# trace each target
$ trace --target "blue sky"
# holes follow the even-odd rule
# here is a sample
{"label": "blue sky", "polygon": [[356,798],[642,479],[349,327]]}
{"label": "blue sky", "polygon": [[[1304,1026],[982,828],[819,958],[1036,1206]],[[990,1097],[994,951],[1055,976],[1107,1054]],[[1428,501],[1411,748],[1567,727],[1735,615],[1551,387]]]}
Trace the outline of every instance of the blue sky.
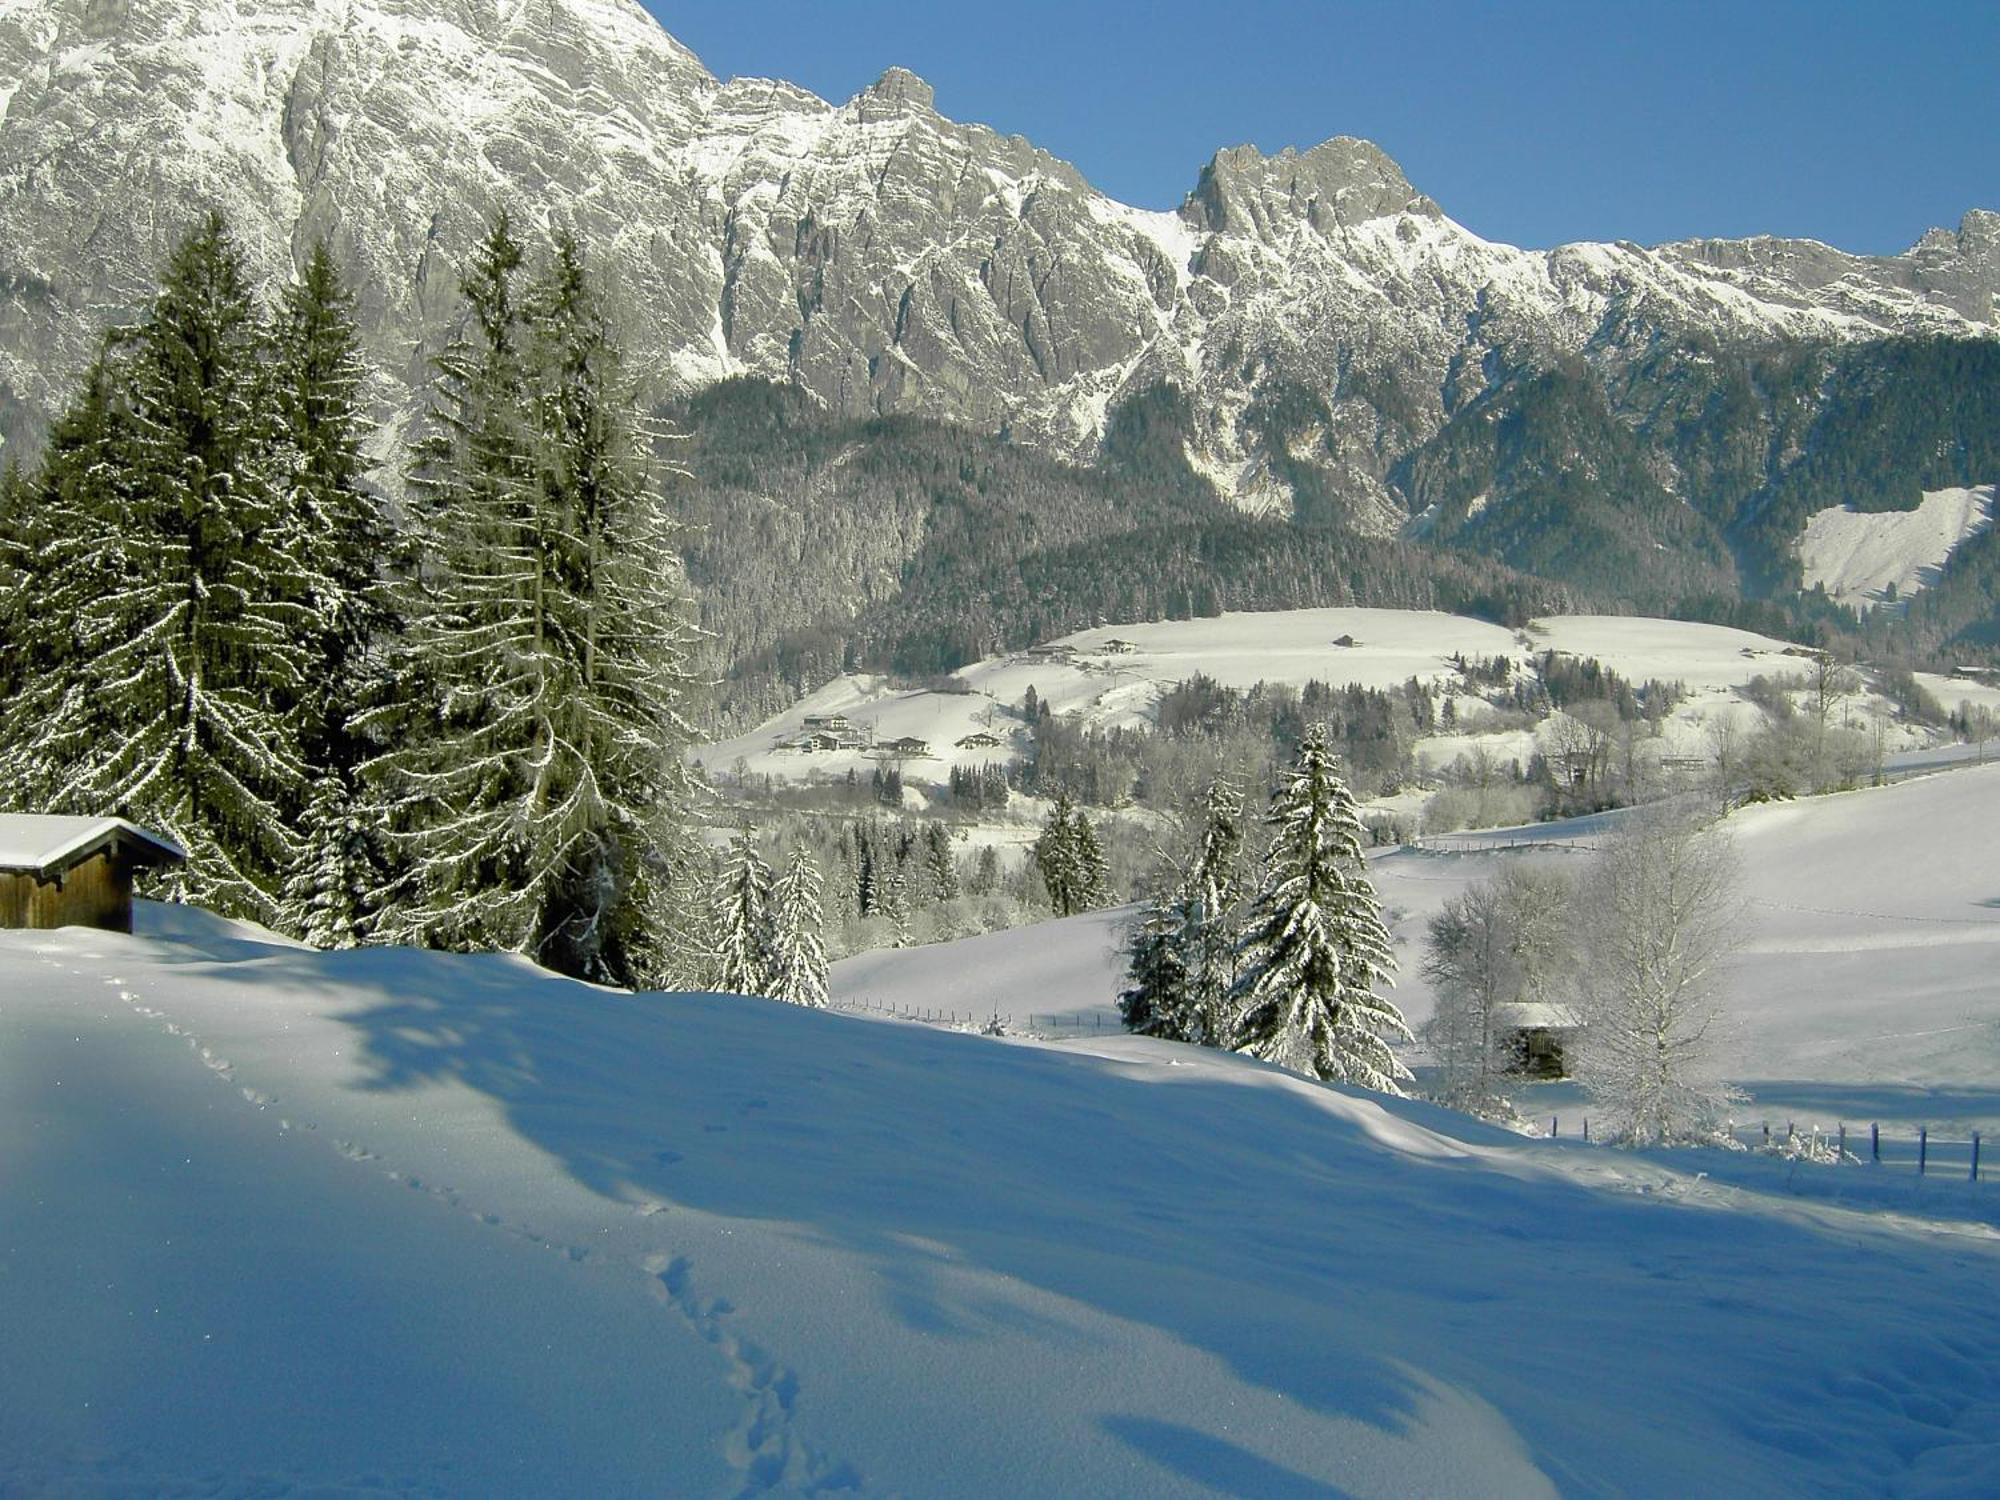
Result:
{"label": "blue sky", "polygon": [[1348,133],[1377,141],[1455,218],[1486,237],[1537,247],[1579,238],[1657,241],[1697,234],[1802,234],[1860,251],[1891,252],[1973,207],[2000,208],[2000,5],[1989,0],[1867,5],[1830,0],[1622,3],[1362,3],[1298,0],[992,0],[642,0],[717,75],[781,76],[839,102],[897,63],[930,80],[944,114],[1021,134],[1070,161],[1112,196],[1150,208],[1174,207],[1216,147],[1250,141],[1267,150]]}

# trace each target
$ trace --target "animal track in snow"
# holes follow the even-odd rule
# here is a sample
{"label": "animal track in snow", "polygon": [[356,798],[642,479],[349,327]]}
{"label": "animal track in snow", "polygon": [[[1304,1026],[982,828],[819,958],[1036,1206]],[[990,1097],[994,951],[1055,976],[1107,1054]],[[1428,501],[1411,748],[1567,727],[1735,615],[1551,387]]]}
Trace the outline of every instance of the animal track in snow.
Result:
{"label": "animal track in snow", "polygon": [[692,1286],[690,1260],[684,1256],[653,1255],[641,1262],[661,1287],[670,1306],[725,1358],[730,1386],[745,1399],[745,1413],[725,1439],[724,1458],[741,1477],[737,1500],[780,1491],[810,1496],[862,1493],[863,1480],[853,1465],[818,1454],[792,1429],[799,1389],[796,1375],[755,1344],[734,1334],[725,1321],[736,1310],[726,1299],[700,1297]]}

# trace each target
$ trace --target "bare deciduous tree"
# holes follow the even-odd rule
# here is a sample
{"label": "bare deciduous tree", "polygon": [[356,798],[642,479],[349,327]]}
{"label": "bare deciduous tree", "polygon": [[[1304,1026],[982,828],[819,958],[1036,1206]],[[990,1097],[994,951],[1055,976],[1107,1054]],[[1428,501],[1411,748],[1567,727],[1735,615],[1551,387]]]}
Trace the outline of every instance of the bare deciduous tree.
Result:
{"label": "bare deciduous tree", "polygon": [[1511,1062],[1502,1007],[1545,1003],[1556,986],[1567,955],[1566,921],[1571,882],[1562,872],[1543,867],[1511,865],[1492,878],[1475,883],[1446,904],[1428,925],[1429,948],[1422,969],[1434,987],[1435,1009],[1422,1034],[1440,1070],[1440,1097],[1457,1107],[1489,1115],[1510,1113],[1499,1078]]}
{"label": "bare deciduous tree", "polygon": [[1732,846],[1721,829],[1690,809],[1663,806],[1640,813],[1607,845],[1580,889],[1577,995],[1586,1023],[1577,1072],[1609,1125],[1608,1135],[1637,1145],[1713,1139],[1734,1096],[1724,1077],[1719,1053],[1723,964],[1737,944],[1737,864]]}

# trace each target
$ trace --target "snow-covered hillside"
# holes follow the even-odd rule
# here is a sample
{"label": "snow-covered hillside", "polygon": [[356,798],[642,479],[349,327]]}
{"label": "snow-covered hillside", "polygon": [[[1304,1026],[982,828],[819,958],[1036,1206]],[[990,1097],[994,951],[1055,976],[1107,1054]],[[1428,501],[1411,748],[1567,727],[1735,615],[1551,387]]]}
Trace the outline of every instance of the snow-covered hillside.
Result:
{"label": "snow-covered hillside", "polygon": [[1743,1162],[1732,1187],[1700,1174],[1703,1162],[1521,1141],[1436,1110],[1319,1087],[1240,1060],[1137,1040],[1045,1047],[715,996],[623,996],[545,977],[513,960],[382,951],[324,957],[185,913],[151,911],[143,935],[0,933],[0,1493],[39,1496],[625,1495],[1112,1496],[1990,1495],[2000,1483],[2000,1312],[1990,1294],[2000,1263],[1989,1190],[1941,1185],[1884,1216],[1795,1196],[1779,1163]]}
{"label": "snow-covered hillside", "polygon": [[[2000,958],[2000,865],[1993,856],[1993,831],[2000,828],[2000,764],[1960,770],[1881,788],[1740,809],[1728,821],[1742,861],[1746,942],[1730,978],[1731,1074],[1752,1095],[1743,1117],[1775,1115],[1826,1126],[1875,1120],[1951,1131],[2000,1130],[2000,1013],[1992,978]],[[833,967],[836,1002],[896,1009],[942,1008],[1004,1018],[1017,1027],[1114,1025],[1123,965],[1120,945],[1130,908],[952,944],[858,955]],[[1413,1023],[1429,1016],[1433,1002],[1421,969],[1427,921],[1455,894],[1514,860],[1541,859],[1579,870],[1617,812],[1529,828],[1446,840],[1447,848],[1396,848],[1372,853],[1368,870],[1392,922],[1400,968],[1395,997]],[[1539,840],[1542,850],[1501,847]]]}
{"label": "snow-covered hillside", "polygon": [[1864,610],[1889,597],[1905,597],[1928,585],[1962,542],[1992,525],[1998,485],[1926,491],[1919,506],[1912,511],[1860,513],[1845,505],[1828,508],[1811,515],[1798,544],[1805,586],[1822,585],[1836,601]]}
{"label": "snow-covered hillside", "polygon": [[[1055,713],[1077,714],[1094,727],[1147,727],[1162,691],[1199,673],[1235,689],[1266,683],[1302,686],[1309,681],[1393,689],[1413,677],[1435,686],[1453,680],[1452,658],[1506,657],[1517,666],[1547,650],[1596,659],[1635,685],[1654,679],[1685,684],[1691,694],[1664,727],[1668,743],[1679,753],[1704,753],[1704,726],[1715,714],[1748,712],[1733,691],[1755,677],[1799,673],[1807,665],[1800,647],[1722,625],[1626,616],[1549,616],[1517,632],[1483,620],[1431,611],[1332,608],[1219,615],[1213,618],[1100,627],[1061,638],[1036,651],[980,661],[952,674],[949,691],[902,688],[875,676],[842,676],[746,735],[700,748],[708,769],[789,777],[867,773],[899,738],[921,740],[922,750],[897,757],[906,783],[943,783],[952,765],[1016,759],[1030,743],[1015,709],[1030,686]],[[811,720],[838,714],[873,735],[868,747],[808,751],[797,748]],[[1932,686],[1948,706],[1986,691],[1977,684],[1940,678]],[[1432,764],[1448,760],[1471,743],[1464,735],[1444,737],[1421,753]],[[1499,751],[1503,758],[1525,754],[1533,745],[1516,734]],[[959,741],[986,734],[998,743],[961,746]],[[1477,707],[1465,717],[1468,728],[1477,728]]]}

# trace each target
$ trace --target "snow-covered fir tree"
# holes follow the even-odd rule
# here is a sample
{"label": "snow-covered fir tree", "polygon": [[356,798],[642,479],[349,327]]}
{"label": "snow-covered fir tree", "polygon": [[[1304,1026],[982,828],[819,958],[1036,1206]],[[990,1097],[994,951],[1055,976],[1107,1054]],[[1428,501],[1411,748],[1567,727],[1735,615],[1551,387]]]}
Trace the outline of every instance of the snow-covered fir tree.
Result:
{"label": "snow-covered fir tree", "polygon": [[1072,841],[1076,885],[1075,910],[1089,910],[1106,904],[1109,899],[1109,865],[1096,830],[1081,812],[1073,814]]}
{"label": "snow-covered fir tree", "polygon": [[1172,872],[1171,884],[1151,898],[1128,940],[1127,988],[1120,995],[1121,1012],[1128,1028],[1142,1034],[1212,1046],[1224,1045],[1229,1033],[1228,996],[1235,977],[1234,909],[1237,904],[1242,837],[1240,797],[1219,778],[1204,797],[1203,820],[1185,869]]}
{"label": "snow-covered fir tree", "polygon": [[409,590],[402,677],[425,711],[389,729],[399,743],[369,765],[406,867],[386,896],[394,938],[451,947],[493,946],[524,952],[564,972],[627,985],[665,980],[690,944],[682,914],[696,861],[683,829],[694,786],[682,752],[692,735],[682,708],[695,683],[688,661],[693,633],[671,526],[654,486],[638,412],[578,246],[560,234],[549,264],[522,301],[516,291],[524,255],[503,215],[495,221],[463,283],[471,324],[438,359],[430,423],[410,478],[428,553]]}
{"label": "snow-covered fir tree", "polygon": [[351,947],[365,938],[370,924],[370,895],[385,878],[384,847],[362,794],[358,771],[370,748],[353,725],[380,678],[379,653],[395,622],[381,564],[393,551],[392,534],[377,498],[366,486],[363,447],[368,428],[361,404],[364,375],[353,303],[324,241],[316,243],[298,280],[285,287],[275,333],[274,396],[289,441],[297,534],[292,547],[308,582],[310,671],[299,706],[297,734],[312,777],[297,861],[286,880],[282,919],[287,929],[319,946]]}
{"label": "snow-covered fir tree", "polygon": [[1231,995],[1237,1013],[1230,1044],[1238,1050],[1315,1077],[1396,1094],[1411,1076],[1392,1051],[1391,1042],[1412,1040],[1401,1013],[1379,990],[1389,985],[1395,962],[1377,898],[1365,874],[1361,825],[1352,793],[1339,775],[1324,724],[1309,728],[1294,764],[1274,791],[1266,823],[1273,830],[1263,876],[1238,947],[1240,973]]}
{"label": "snow-covered fir tree", "polygon": [[771,871],[757,851],[747,827],[735,834],[710,898],[714,988],[725,993],[748,995],[769,994],[773,982],[771,905],[773,896]]}
{"label": "snow-covered fir tree", "polygon": [[175,838],[191,858],[165,881],[166,892],[225,912],[275,921],[280,883],[299,851],[294,828],[306,781],[295,716],[313,665],[306,641],[312,582],[295,551],[302,524],[286,477],[292,464],[268,378],[268,333],[254,303],[241,255],[219,215],[211,213],[176,249],[146,319],[98,363],[44,463],[40,525],[67,540],[40,557],[33,586],[68,638],[38,643],[38,690],[15,705],[9,770],[22,773],[14,791],[46,809],[89,813],[115,807]]}
{"label": "snow-covered fir tree", "polygon": [[1067,790],[1060,789],[1033,850],[1033,858],[1057,914],[1063,917],[1104,904],[1108,897],[1108,866],[1095,830],[1074,805]]}
{"label": "snow-covered fir tree", "polygon": [[924,865],[931,892],[937,903],[954,901],[960,894],[960,885],[950,832],[943,822],[932,821],[925,830]]}
{"label": "snow-covered fir tree", "polygon": [[342,777],[328,770],[315,777],[306,809],[301,852],[282,891],[287,927],[317,949],[342,949],[360,946],[370,935],[373,912],[372,899],[381,875],[379,843],[373,825]]}
{"label": "snow-covered fir tree", "polygon": [[769,995],[779,1000],[811,1007],[824,1007],[828,1002],[828,966],[823,937],[823,914],[820,899],[823,877],[803,842],[794,844],[785,869],[771,891],[768,939]]}
{"label": "snow-covered fir tree", "polygon": [[1126,984],[1117,997],[1124,1026],[1137,1034],[1177,1041],[1197,1041],[1183,933],[1185,918],[1184,888],[1177,884],[1167,893],[1149,900],[1126,940]]}

